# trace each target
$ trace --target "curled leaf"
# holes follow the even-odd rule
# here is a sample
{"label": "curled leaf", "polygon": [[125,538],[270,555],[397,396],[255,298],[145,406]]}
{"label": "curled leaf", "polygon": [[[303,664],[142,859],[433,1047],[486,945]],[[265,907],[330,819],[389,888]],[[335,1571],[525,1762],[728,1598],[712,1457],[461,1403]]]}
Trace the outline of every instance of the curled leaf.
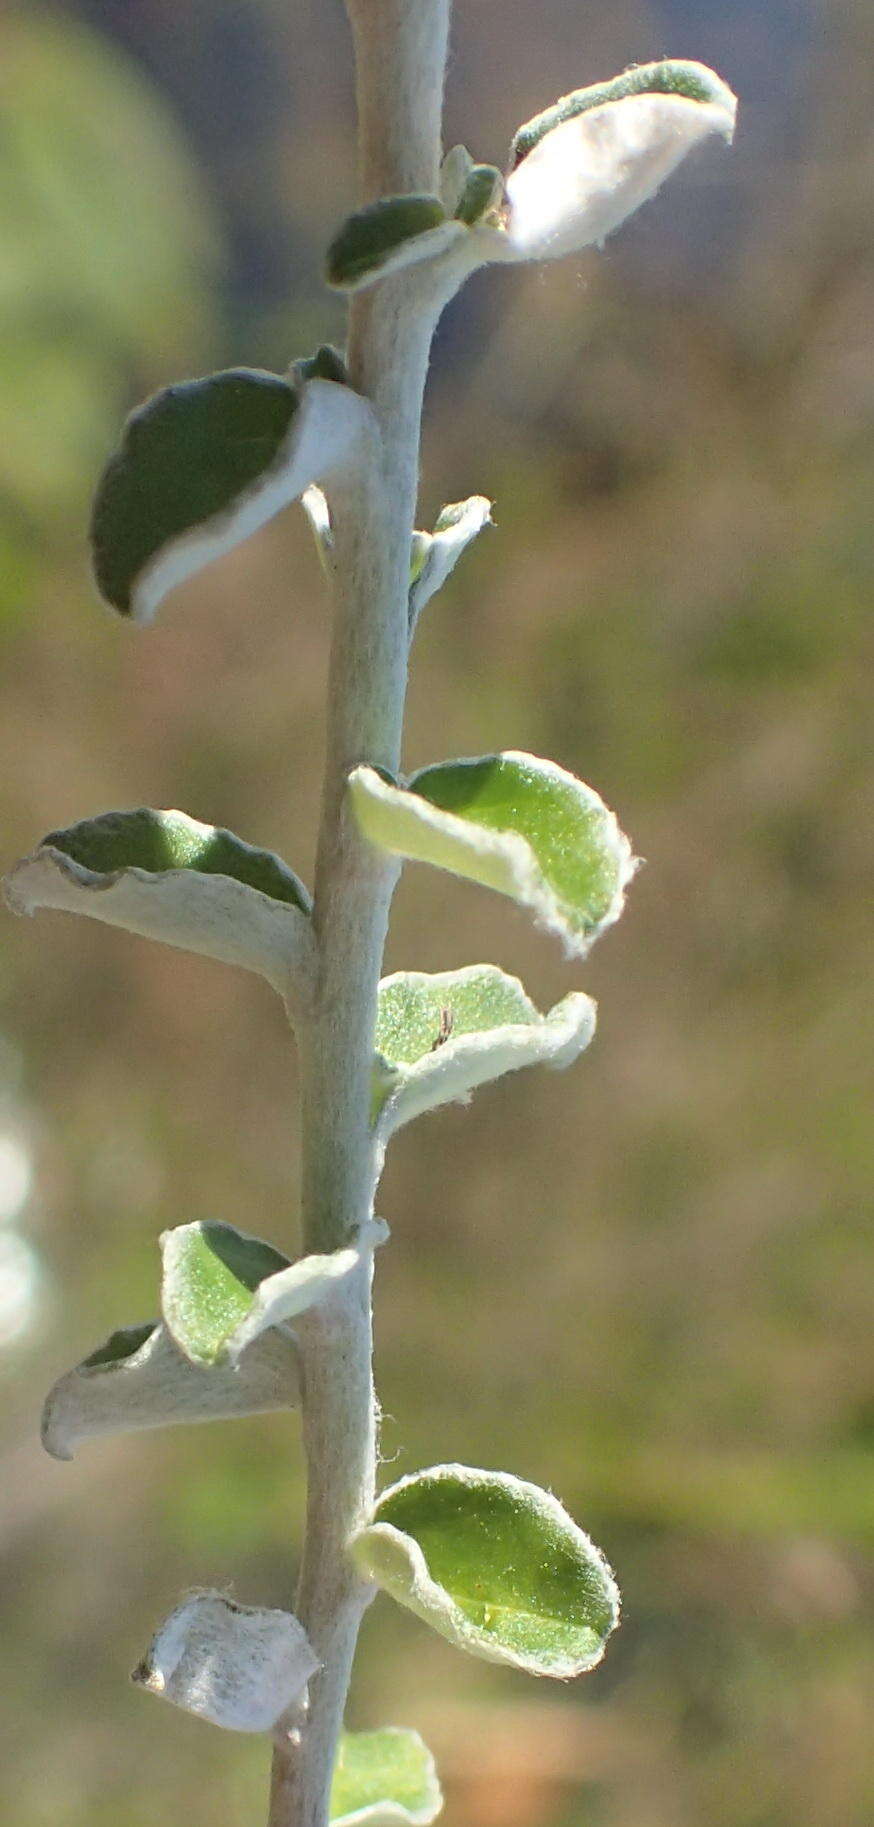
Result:
{"label": "curled leaf", "polygon": [[722,81],[702,65],[661,63],[632,70],[613,81],[567,95],[519,131],[514,142],[514,168],[507,180],[503,236],[494,236],[493,257],[515,259],[556,258],[601,242],[653,195],[693,148],[713,134],[732,139],[737,100]]}
{"label": "curled leaf", "polygon": [[330,1810],[331,1827],[428,1827],[441,1810],[443,1800],[432,1756],[416,1731],[385,1727],[376,1731],[341,1734],[331,1789]]}
{"label": "curled leaf", "polygon": [[421,543],[414,547],[409,605],[411,628],[425,606],[446,581],[466,548],[486,526],[491,525],[491,502],[483,496],[474,496],[460,502],[448,504],[441,510],[432,535],[418,534],[413,537]]}
{"label": "curled leaf", "polygon": [[182,812],[142,809],[104,814],[47,836],[34,853],[14,867],[5,881],[6,897],[14,912],[31,914],[39,907],[79,913],[145,936],[257,971],[284,994],[295,974],[308,970],[312,940],[309,918],[310,896],[293,871],[275,854],[248,844],[228,831],[202,824]]}
{"label": "curled leaf", "polygon": [[514,1070],[540,1062],[559,1068],[570,1064],[588,1044],[595,1031],[596,1008],[589,996],[572,992],[544,1016],[532,1004],[519,981],[491,965],[478,965],[452,972],[433,974],[407,972],[385,978],[379,987],[376,1040],[379,1058],[375,1084],[375,1103],[380,1129],[385,1137],[423,1112],[452,1101],[466,1099],[475,1088]]}
{"label": "curled leaf", "polygon": [[165,1323],[179,1347],[194,1364],[213,1365],[228,1357],[233,1361],[267,1330],[326,1302],[388,1232],[379,1222],[363,1227],[355,1246],[326,1255],[310,1255],[293,1264],[275,1248],[224,1223],[200,1221],[164,1233],[161,1239],[163,1261],[162,1306]]}
{"label": "curled leaf", "polygon": [[354,1537],[350,1548],[361,1571],[458,1647],[490,1661],[506,1663],[539,1675],[566,1678],[588,1671],[599,1662],[619,1616],[619,1595],[609,1567],[597,1548],[550,1493],[507,1474],[447,1464],[402,1479],[379,1498],[370,1524]]}
{"label": "curled leaf", "polygon": [[443,158],[440,175],[440,195],[447,215],[471,227],[488,218],[497,207],[503,195],[503,177],[494,166],[476,163],[464,145],[455,145]]}
{"label": "curled leaf", "polygon": [[136,1683],[185,1710],[226,1729],[247,1732],[269,1732],[288,1709],[304,1697],[307,1684],[319,1666],[303,1627],[295,1617],[282,1611],[241,1607],[217,1592],[205,1592],[184,1601],[162,1625],[132,1677]]}
{"label": "curled leaf", "polygon": [[149,622],[166,594],[178,584],[235,547],[309,487],[356,463],[376,432],[370,404],[344,384],[317,376],[326,368],[323,360],[316,376],[301,387],[280,376],[255,370],[233,369],[171,386],[151,398],[128,418],[117,453],[110,458],[95,496],[91,527],[95,574],[102,596],[119,611],[140,622]]}
{"label": "curled leaf", "polygon": [[343,224],[328,250],[327,274],[329,285],[348,291],[360,289],[408,266],[431,259],[444,252],[464,231],[446,216],[441,200],[434,196],[411,194],[380,199],[355,213]]}
{"label": "curled leaf", "polygon": [[372,768],[359,767],[350,774],[350,798],[359,827],[368,839],[390,853],[433,864],[497,890],[530,908],[544,925],[561,935],[569,951],[584,955],[598,936],[621,915],[626,887],[635,869],[630,847],[611,811],[591,788],[551,762],[510,750],[501,754],[440,764],[420,771],[405,786],[388,782]]}
{"label": "curled leaf", "polygon": [[495,167],[485,164],[472,164],[467,173],[453,212],[456,219],[471,227],[489,219],[503,198],[504,186],[502,175]]}
{"label": "curled leaf", "polygon": [[709,67],[696,62],[676,60],[661,60],[650,64],[632,66],[615,78],[573,91],[559,99],[518,129],[511,147],[511,168],[518,166],[548,134],[567,121],[597,107],[647,94],[674,96],[704,105],[714,105],[733,118],[736,111],[737,101],[731,90]]}
{"label": "curled leaf", "polygon": [[261,1337],[235,1364],[204,1368],[194,1364],[181,1352],[163,1325],[153,1322],[113,1333],[106,1343],[54,1384],[44,1404],[41,1438],[48,1453],[61,1460],[71,1459],[82,1441],[110,1434],[246,1416],[296,1406],[301,1392],[297,1347],[288,1331],[275,1329]]}

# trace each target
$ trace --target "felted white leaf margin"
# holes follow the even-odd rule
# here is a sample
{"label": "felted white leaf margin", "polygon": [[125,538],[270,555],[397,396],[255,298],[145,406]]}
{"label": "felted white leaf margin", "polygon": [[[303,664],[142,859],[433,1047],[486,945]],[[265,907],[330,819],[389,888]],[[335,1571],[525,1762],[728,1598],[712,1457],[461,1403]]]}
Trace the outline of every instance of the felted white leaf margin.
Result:
{"label": "felted white leaf margin", "polygon": [[255,1733],[270,1732],[284,1713],[304,1697],[308,1681],[320,1666],[302,1626],[294,1616],[277,1610],[241,1607],[215,1591],[187,1598],[164,1622],[132,1677],[137,1684],[189,1712],[225,1729]]}
{"label": "felted white leaf margin", "polygon": [[490,262],[557,258],[602,242],[657,191],[690,151],[711,135],[733,138],[737,103],[732,91],[708,67],[692,62],[664,61],[632,68],[613,80],[565,95],[515,134],[512,168],[505,181],[493,166],[475,164],[465,147],[452,148],[441,170],[440,196],[412,195],[382,198],[349,218],[332,244],[328,258],[328,283],[352,291],[422,262],[431,268],[434,284],[449,296],[474,269]]}
{"label": "felted white leaf margin", "polygon": [[550,761],[512,750],[493,755],[450,762],[421,770],[405,785],[388,782],[373,768],[358,766],[349,776],[350,799],[360,829],[372,843],[393,854],[435,865],[500,892],[530,908],[540,923],[563,939],[567,951],[584,957],[597,937],[621,916],[626,888],[637,866],[629,843],[612,813],[593,789]]}
{"label": "felted white leaf margin", "polygon": [[[351,1538],[350,1551],[361,1572],[454,1645],[488,1661],[510,1665],[537,1675],[566,1679],[589,1671],[602,1660],[608,1638],[618,1623],[620,1603],[617,1585],[605,1558],[552,1494],[509,1474],[447,1464],[402,1479],[378,1498],[371,1523]],[[404,1528],[388,1518],[409,1518]]]}
{"label": "felted white leaf margin", "polygon": [[[314,962],[314,944],[309,916],[309,895],[292,871],[277,858],[178,811],[155,812],[142,807],[136,811],[105,815],[52,835],[8,873],[4,885],[7,902],[14,913],[28,916],[41,908],[85,915],[115,927],[259,973],[284,997],[307,984]],[[121,840],[117,855],[138,855],[138,839],[130,834],[138,819],[161,829],[170,857],[186,855],[185,865],[147,868],[135,862],[113,865],[112,843],[107,845],[109,867],[94,867],[79,858],[92,853],[84,846],[76,856],[80,838],[114,824]],[[268,866],[263,876],[268,892],[235,874],[207,871],[197,866],[197,857],[219,842],[227,847],[227,868],[247,872],[248,865]]]}
{"label": "felted white leaf margin", "polygon": [[441,1811],[443,1800],[433,1757],[417,1732],[404,1728],[389,1727],[361,1733],[341,1733],[331,1789],[330,1808],[330,1827],[428,1827]]}
{"label": "felted white leaf margin", "polygon": [[436,521],[433,534],[424,536],[427,540],[423,562],[410,591],[409,606],[411,627],[435,593],[441,589],[468,545],[491,521],[492,502],[482,496],[473,496],[463,501],[445,505]]}
{"label": "felted white leaf margin", "polygon": [[300,1395],[299,1359],[294,1339],[287,1330],[275,1329],[265,1334],[235,1365],[222,1364],[206,1368],[193,1364],[180,1351],[163,1325],[155,1323],[114,1334],[100,1349],[54,1384],[44,1404],[41,1433],[44,1447],[55,1458],[69,1461],[82,1441],[101,1436],[181,1424],[241,1417],[298,1406]]}
{"label": "felted white leaf margin", "polygon": [[267,1329],[301,1316],[314,1308],[324,1307],[372,1255],[374,1249],[387,1240],[389,1228],[380,1220],[372,1220],[362,1227],[358,1240],[354,1246],[325,1255],[310,1255],[262,1282],[254,1298],[250,1312],[228,1341],[228,1354],[234,1361]]}
{"label": "felted white leaf margin", "polygon": [[215,1365],[228,1359],[233,1364],[268,1330],[342,1297],[344,1285],[371,1261],[373,1250],[386,1240],[388,1229],[379,1219],[362,1224],[352,1246],[326,1255],[309,1255],[291,1264],[274,1247],[222,1223],[201,1220],[169,1230],[160,1237],[163,1265],[161,1301],[164,1320],[178,1347],[194,1364]]}
{"label": "felted white leaf margin", "polygon": [[379,433],[370,403],[347,386],[317,377],[300,386],[280,376],[240,368],[169,387],[139,408],[126,423],[119,448],[108,464],[95,497],[91,528],[96,578],[105,600],[138,623],[149,623],[168,592],[243,541],[313,484],[331,486],[373,458]]}
{"label": "felted white leaf margin", "polygon": [[[380,984],[380,1001],[384,1005],[395,992],[410,998],[418,993],[430,1005],[437,1001],[445,1012],[448,1031],[444,1037],[437,1028],[431,1048],[414,1061],[396,1062],[384,1054],[384,1100],[376,1123],[380,1134],[386,1141],[397,1129],[427,1111],[452,1101],[465,1101],[476,1088],[512,1071],[541,1062],[559,1070],[571,1064],[590,1043],[596,1027],[596,1004],[583,992],[571,992],[543,1016],[528,999],[520,982],[491,965],[478,965],[444,973],[397,973]],[[476,1031],[457,1031],[454,1010],[470,991],[500,996],[516,1017]]]}
{"label": "felted white leaf margin", "polygon": [[713,135],[732,140],[738,102],[716,73],[695,62],[664,61],[631,69],[615,79],[567,94],[517,132],[513,145],[514,165],[504,182],[493,167],[476,165],[464,147],[452,148],[441,170],[441,198],[403,197],[384,199],[349,219],[328,259],[330,282],[355,289],[415,263],[440,261],[452,288],[479,265],[492,262],[558,258],[601,243],[658,190],[691,150]]}
{"label": "felted white leaf margin", "polygon": [[458,147],[448,154],[441,173],[440,195],[412,194],[383,197],[355,212],[341,227],[327,252],[327,283],[345,291],[361,290],[403,270],[427,264],[440,276],[435,282],[448,300],[463,278],[489,258],[489,237],[499,220],[499,207],[503,192],[502,175],[492,166],[476,164],[464,148]]}
{"label": "felted white leaf margin", "polygon": [[[692,149],[714,134],[730,140],[734,130],[736,100],[721,83],[718,98],[705,102],[679,94],[655,93],[630,94],[563,120],[544,135],[506,180],[505,259],[554,259],[602,242],[657,191]],[[496,244],[494,257],[502,257]]]}
{"label": "felted white leaf margin", "polygon": [[327,278],[329,284],[339,289],[351,291],[371,285],[409,266],[434,259],[446,251],[462,231],[459,225],[447,219],[440,198],[427,194],[408,194],[380,198],[353,213],[342,225],[330,244],[327,256]]}

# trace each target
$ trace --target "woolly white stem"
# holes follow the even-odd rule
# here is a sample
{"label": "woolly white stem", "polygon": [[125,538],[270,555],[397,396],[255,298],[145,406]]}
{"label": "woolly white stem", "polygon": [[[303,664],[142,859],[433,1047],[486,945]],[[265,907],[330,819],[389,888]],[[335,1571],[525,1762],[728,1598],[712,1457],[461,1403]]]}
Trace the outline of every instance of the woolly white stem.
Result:
{"label": "woolly white stem", "polygon": [[[346,1244],[371,1213],[378,1162],[368,1116],[377,988],[397,864],[366,845],[344,811],[344,785],[350,768],[363,761],[398,770],[407,672],[409,555],[416,500],[421,407],[431,338],[445,296],[434,297],[434,281],[415,273],[387,280],[350,305],[349,362],[352,384],[373,400],[382,433],[381,455],[354,491],[333,495],[336,612],[329,687],[326,771],[313,914],[319,952],[313,1018],[302,1044],[302,1187],[305,1247],[311,1252],[328,1252]],[[306,1533],[296,1610],[321,1664],[303,1721],[288,1720],[275,1752],[269,1827],[326,1827],[331,1775],[360,1618],[371,1594],[345,1553],[348,1536],[372,1509],[375,1488],[376,1410],[371,1371],[370,1271],[367,1263],[328,1324],[315,1317],[299,1329],[303,1363],[303,1420],[308,1469]],[[436,188],[450,0],[347,0],[355,40],[362,197]]]}

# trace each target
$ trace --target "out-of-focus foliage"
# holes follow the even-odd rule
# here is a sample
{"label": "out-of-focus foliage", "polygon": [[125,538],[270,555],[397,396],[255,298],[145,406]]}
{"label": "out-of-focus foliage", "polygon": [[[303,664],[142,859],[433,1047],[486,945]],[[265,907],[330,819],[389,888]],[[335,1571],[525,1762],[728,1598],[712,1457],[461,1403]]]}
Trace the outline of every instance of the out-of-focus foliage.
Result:
{"label": "out-of-focus foliage", "polygon": [[[424,455],[422,525],[443,498],[493,494],[498,530],[475,545],[423,621],[414,652],[407,765],[512,746],[550,755],[603,791],[645,859],[622,923],[577,970],[505,900],[420,869],[404,874],[386,968],[442,971],[494,956],[544,1009],[575,987],[599,999],[596,1042],[567,1074],[520,1073],[412,1126],[394,1142],[379,1204],[393,1231],[377,1270],[377,1357],[388,1481],[439,1459],[500,1466],[555,1489],[620,1569],[626,1618],[594,1680],[532,1699],[525,1677],[460,1658],[385,1600],[368,1616],[349,1726],[419,1728],[444,1778],[450,1827],[871,1827],[874,1809],[865,1606],[871,1587],[870,1185],[870,692],[874,471],[871,12],[855,0],[832,0],[812,48],[806,7],[783,0],[622,5],[582,19],[578,0],[457,0],[447,136],[497,158],[515,124],[566,88],[670,49],[716,65],[743,97],[732,159],[701,163],[598,260],[476,280],[448,315],[438,340]],[[37,1174],[15,1223],[42,1263],[35,1320],[2,1354],[3,1716],[14,1750],[0,1765],[0,1816],[21,1827],[134,1827],[185,1817],[196,1827],[252,1827],[264,1807],[264,1750],[150,1706],[123,1682],[155,1625],[190,1587],[213,1585],[252,1605],[288,1605],[302,1494],[297,1419],[272,1418],[87,1445],[69,1467],[42,1458],[35,1436],[44,1389],[118,1325],[154,1317],[156,1234],[197,1218],[229,1222],[294,1254],[294,1068],[279,1004],[246,975],[54,914],[2,927],[3,1129],[11,1187],[26,1142]],[[42,442],[25,545],[3,533],[0,590],[18,613],[1,631],[0,818],[6,864],[44,833],[112,805],[177,805],[279,852],[310,876],[327,644],[324,588],[303,516],[292,509],[142,635],[110,620],[83,592],[84,549],[52,482],[56,440]],[[234,278],[177,315],[178,347],[108,330],[100,299],[88,318],[108,447],[120,408],[149,386],[226,361],[283,362],[338,332],[336,305],[314,283],[319,253],[353,203],[348,52],[339,4],[166,6],[163,0],[68,3],[46,39],[48,58],[81,11],[140,47],[192,130],[206,189],[218,188]],[[165,194],[113,153],[109,187],[160,204],[170,242],[182,179]],[[83,502],[105,452],[99,427],[74,474]],[[138,81],[160,138],[168,106]],[[12,340],[0,342],[0,397],[7,398]]]}
{"label": "out-of-focus foliage", "polygon": [[132,64],[111,42],[60,17],[29,11],[3,19],[0,35],[0,420],[0,523],[5,541],[32,539],[40,547],[87,505],[94,471],[129,399],[149,390],[162,373],[183,370],[204,348],[212,308],[207,278],[215,264],[217,244],[207,186],[169,112]]}

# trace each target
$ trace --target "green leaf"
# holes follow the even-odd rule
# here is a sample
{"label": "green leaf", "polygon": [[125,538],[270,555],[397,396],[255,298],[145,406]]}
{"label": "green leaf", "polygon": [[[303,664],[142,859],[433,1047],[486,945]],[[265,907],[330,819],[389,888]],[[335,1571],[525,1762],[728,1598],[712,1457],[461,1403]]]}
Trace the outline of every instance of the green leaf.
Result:
{"label": "green leaf", "polygon": [[186,1225],[162,1234],[161,1243],[163,1258],[162,1307],[166,1324],[181,1350],[195,1363],[214,1364],[239,1324],[249,1315],[253,1296],[263,1280],[290,1266],[287,1258],[274,1248],[223,1223],[207,1221]]}
{"label": "green leaf", "polygon": [[614,817],[594,791],[555,764],[526,754],[512,752],[447,763],[420,770],[406,785],[391,784],[373,769],[359,766],[350,776],[351,800],[360,829],[371,842],[392,853],[433,864],[497,890],[530,908],[544,925],[561,935],[569,951],[584,955],[601,932],[621,915],[625,890],[634,870],[631,850]]}
{"label": "green leaf", "polygon": [[301,1391],[296,1343],[287,1331],[274,1329],[255,1341],[237,1365],[204,1367],[186,1359],[162,1324],[152,1323],[119,1330],[85,1360],[55,1383],[46,1399],[42,1421],[42,1444],[54,1458],[71,1459],[80,1443],[94,1437],[182,1424],[239,1417],[297,1406]]}
{"label": "green leaf", "polygon": [[442,1809],[442,1797],[433,1759],[417,1732],[395,1728],[385,1728],[374,1731],[341,1735],[331,1789],[330,1818],[333,1827],[428,1827]]}
{"label": "green leaf", "polygon": [[140,809],[105,814],[48,835],[34,853],[17,865],[6,880],[7,901],[16,913],[30,913],[41,907],[80,913],[146,936],[258,971],[283,994],[290,993],[295,974],[307,970],[312,947],[309,894],[293,871],[275,854],[251,845],[226,830],[199,823],[181,812]]}
{"label": "green leaf", "polygon": [[632,67],[613,79],[570,92],[518,129],[511,146],[511,169],[525,159],[545,136],[567,121],[604,104],[619,102],[630,97],[648,94],[675,96],[705,105],[712,104],[733,112],[736,105],[735,98],[728,86],[708,67],[696,62],[663,60],[658,62]]}
{"label": "green leaf", "polygon": [[63,830],[52,832],[43,841],[43,847],[59,850],[84,870],[103,876],[133,868],[151,874],[182,870],[229,877],[275,900],[309,911],[310,898],[296,874],[274,853],[249,844],[226,829],[203,824],[180,812],[140,808],[130,811],[106,813]]}
{"label": "green leaf", "polygon": [[169,590],[231,550],[310,486],[352,462],[366,440],[373,438],[375,422],[369,405],[351,388],[332,379],[313,378],[303,388],[264,370],[232,369],[168,387],[137,409],[126,422],[118,450],[110,459],[98,487],[92,515],[91,532],[95,574],[100,592],[111,605],[140,622],[148,622]]}
{"label": "green leaf", "polygon": [[474,496],[463,501],[445,505],[435,524],[433,535],[414,533],[413,551],[411,563],[410,622],[412,626],[428,601],[442,587],[466,548],[485,527],[492,524],[491,515],[492,504],[486,497]]}
{"label": "green leaf", "polygon": [[373,283],[408,265],[436,257],[458,240],[463,232],[460,225],[448,219],[440,199],[434,196],[415,194],[383,198],[355,213],[345,222],[332,242],[327,254],[327,275],[329,284],[337,289],[354,290]]}
{"label": "green leaf", "polygon": [[232,502],[268,474],[279,457],[301,401],[298,390],[278,375],[253,370],[233,369],[167,387],[140,407],[128,418],[118,452],[111,459],[100,482],[93,509],[91,532],[96,580],[102,595],[122,613],[136,612],[134,598],[148,564],[171,542],[227,510]]}
{"label": "green leaf", "polygon": [[165,1233],[161,1239],[163,1262],[162,1308],[166,1325],[183,1352],[194,1363],[210,1365],[228,1357],[235,1359],[264,1332],[324,1302],[358,1268],[364,1254],[385,1240],[387,1228],[377,1221],[361,1227],[354,1246],[326,1255],[312,1255],[293,1263],[271,1246],[215,1221],[198,1221]]}
{"label": "green leaf", "polygon": [[440,194],[446,214],[473,228],[500,203],[503,193],[503,177],[494,166],[476,163],[466,147],[457,144],[444,156],[440,173]]}
{"label": "green leaf", "polygon": [[535,1674],[566,1678],[587,1671],[599,1662],[619,1615],[619,1593],[604,1557],[551,1494],[507,1474],[450,1465],[435,1467],[399,1481],[378,1499],[370,1525],[354,1537],[350,1548],[361,1571],[454,1644],[490,1661],[507,1663]]}
{"label": "green leaf", "polygon": [[242,1607],[218,1592],[201,1592],[185,1600],[163,1623],[132,1677],[136,1684],[189,1712],[228,1730],[269,1733],[286,1710],[303,1700],[309,1680],[320,1666],[301,1624],[293,1615],[273,1609]]}
{"label": "green leaf", "polygon": [[502,198],[504,188],[502,174],[495,167],[485,164],[473,164],[468,172],[454,211],[455,218],[472,228],[494,211]]}
{"label": "green leaf", "polygon": [[379,1057],[374,1088],[374,1116],[381,1116],[380,1127],[385,1136],[428,1109],[467,1097],[478,1086],[524,1066],[543,1062],[557,1068],[569,1065],[590,1041],[595,1029],[595,1004],[584,993],[570,993],[544,1017],[532,1004],[519,981],[491,965],[478,965],[443,974],[399,973],[380,983],[375,1043]]}

